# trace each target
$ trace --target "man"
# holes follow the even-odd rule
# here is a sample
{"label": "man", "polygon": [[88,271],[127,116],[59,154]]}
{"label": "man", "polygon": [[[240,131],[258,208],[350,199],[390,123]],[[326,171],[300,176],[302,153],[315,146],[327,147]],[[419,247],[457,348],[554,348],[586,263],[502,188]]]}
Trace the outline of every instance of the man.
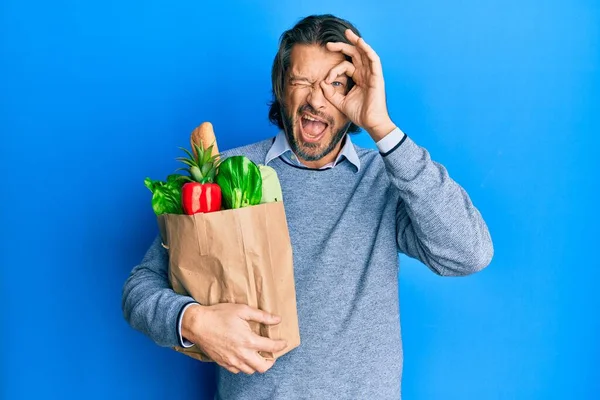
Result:
{"label": "man", "polygon": [[[268,116],[282,130],[275,138],[222,153],[224,157],[242,154],[259,163],[273,166],[280,178],[294,255],[294,267],[301,345],[272,363],[259,356],[258,351],[280,351],[287,343],[258,336],[249,329],[248,320],[277,325],[281,318],[240,304],[199,305],[191,298],[177,295],[168,287],[168,256],[157,238],[140,265],[133,270],[123,290],[123,310],[129,323],[162,346],[200,346],[218,365],[218,399],[398,399],[400,395],[402,356],[398,302],[398,251],[418,259],[440,276],[467,275],[488,266],[494,251],[486,224],[464,190],[449,177],[445,168],[431,160],[427,151],[416,144],[394,124],[387,112],[382,67],[378,56],[350,23],[330,15],[307,17],[282,36],[272,73],[274,99]],[[375,140],[379,152],[354,146],[347,132],[356,132],[361,127]]]}

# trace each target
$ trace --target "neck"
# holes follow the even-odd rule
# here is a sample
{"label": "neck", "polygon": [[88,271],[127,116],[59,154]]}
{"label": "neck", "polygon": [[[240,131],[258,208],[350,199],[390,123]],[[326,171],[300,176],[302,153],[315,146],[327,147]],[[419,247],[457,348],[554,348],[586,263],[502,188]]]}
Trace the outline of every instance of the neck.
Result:
{"label": "neck", "polygon": [[343,146],[345,142],[346,138],[344,137],[337,145],[334,149],[319,160],[309,161],[305,160],[300,157],[296,155],[298,158],[306,167],[314,169],[318,169],[335,161],[340,153]]}

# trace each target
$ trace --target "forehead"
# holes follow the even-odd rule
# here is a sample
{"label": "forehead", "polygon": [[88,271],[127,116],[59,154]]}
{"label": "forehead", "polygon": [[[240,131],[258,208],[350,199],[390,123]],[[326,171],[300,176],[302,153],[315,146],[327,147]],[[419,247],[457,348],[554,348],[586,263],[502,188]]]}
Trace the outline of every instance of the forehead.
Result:
{"label": "forehead", "polygon": [[335,66],[345,60],[345,56],[340,52],[332,52],[321,46],[313,44],[311,45],[297,44],[292,47],[290,58],[290,66],[288,70],[292,75],[315,79],[323,78]]}

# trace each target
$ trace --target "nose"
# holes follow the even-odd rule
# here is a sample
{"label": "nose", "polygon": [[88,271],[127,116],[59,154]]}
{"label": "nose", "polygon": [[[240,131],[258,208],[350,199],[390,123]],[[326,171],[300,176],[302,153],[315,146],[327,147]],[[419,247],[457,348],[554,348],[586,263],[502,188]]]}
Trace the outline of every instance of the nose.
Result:
{"label": "nose", "polygon": [[316,83],[311,86],[310,93],[308,94],[307,101],[315,110],[324,109],[327,101],[322,90],[320,84]]}

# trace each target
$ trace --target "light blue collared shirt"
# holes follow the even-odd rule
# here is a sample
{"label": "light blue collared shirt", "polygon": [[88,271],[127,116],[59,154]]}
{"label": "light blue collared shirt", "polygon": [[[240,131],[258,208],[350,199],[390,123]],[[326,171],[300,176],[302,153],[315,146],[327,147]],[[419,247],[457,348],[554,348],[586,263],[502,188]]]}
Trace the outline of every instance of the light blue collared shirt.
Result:
{"label": "light blue collared shirt", "polygon": [[[294,165],[302,167],[306,167],[293,152],[290,146],[284,131],[280,130],[266,156],[265,161],[265,166],[274,159],[282,156]],[[360,160],[353,144],[351,140],[351,136],[347,133],[344,144],[335,161],[334,161],[318,169],[325,169],[332,168],[341,162],[345,158],[356,167],[357,172],[360,170]],[[385,154],[397,146],[406,135],[398,128],[396,128],[382,139],[376,143],[380,152]]]}

